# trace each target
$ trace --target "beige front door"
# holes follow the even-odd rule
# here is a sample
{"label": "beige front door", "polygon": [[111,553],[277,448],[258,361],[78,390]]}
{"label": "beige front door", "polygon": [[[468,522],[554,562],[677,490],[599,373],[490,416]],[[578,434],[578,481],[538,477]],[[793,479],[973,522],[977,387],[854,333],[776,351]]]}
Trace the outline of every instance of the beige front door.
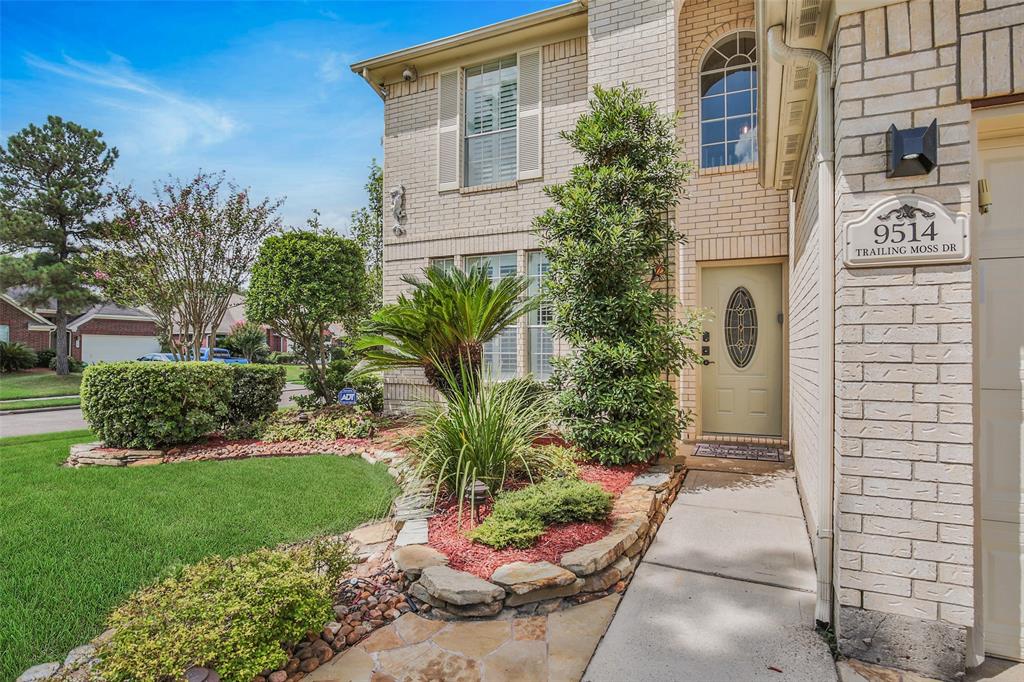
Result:
{"label": "beige front door", "polygon": [[782,264],[702,267],[701,304],[711,311],[712,317],[705,323],[701,349],[707,363],[701,367],[701,423],[703,433],[767,436],[782,436],[782,337],[783,323]]}
{"label": "beige front door", "polygon": [[981,492],[980,496],[983,632],[986,653],[1024,661],[1024,391],[1024,304],[1022,300],[1022,274],[1024,270],[1024,193],[1020,192],[1024,169],[1024,115],[1016,126],[1009,120],[994,119],[979,127],[979,177],[989,181],[993,205],[987,215],[976,215],[973,224],[976,259],[976,292],[978,323],[978,435]]}

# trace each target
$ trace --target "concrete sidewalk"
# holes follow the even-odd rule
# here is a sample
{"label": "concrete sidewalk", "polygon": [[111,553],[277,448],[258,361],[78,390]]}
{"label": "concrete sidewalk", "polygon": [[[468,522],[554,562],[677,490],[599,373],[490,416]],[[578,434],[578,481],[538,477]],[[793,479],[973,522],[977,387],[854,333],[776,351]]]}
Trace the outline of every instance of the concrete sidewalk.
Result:
{"label": "concrete sidewalk", "polygon": [[734,471],[700,471],[700,458],[691,457],[685,485],[639,568],[583,678],[590,682],[608,682],[660,680],[725,681],[753,680],[830,682],[837,679],[835,665],[825,643],[814,630],[815,577],[809,542],[792,470],[779,467],[767,474],[738,473],[734,470],[769,471],[770,467],[729,464]]}

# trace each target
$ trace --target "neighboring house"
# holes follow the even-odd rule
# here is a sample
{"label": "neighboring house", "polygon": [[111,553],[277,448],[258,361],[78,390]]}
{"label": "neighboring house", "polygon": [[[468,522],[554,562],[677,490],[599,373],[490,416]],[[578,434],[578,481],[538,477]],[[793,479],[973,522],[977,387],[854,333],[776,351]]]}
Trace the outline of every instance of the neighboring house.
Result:
{"label": "neighboring house", "polygon": [[98,362],[109,362],[135,359],[147,353],[159,352],[162,348],[157,335],[157,328],[153,316],[145,310],[134,308],[125,308],[109,302],[96,304],[84,313],[71,321],[68,326],[71,342],[70,348],[72,357],[90,364]]}
{"label": "neighboring house", "polygon": [[[833,623],[842,653],[951,678],[989,654],[1024,660],[1024,398],[1024,312],[1017,278],[1024,261],[1024,3],[1019,0],[850,0],[830,3],[817,0],[583,0],[363,61],[352,66],[384,100],[384,185],[395,206],[385,237],[384,300],[392,302],[403,288],[401,278],[433,263],[448,267],[486,266],[496,279],[516,272],[540,283],[547,269],[531,222],[549,204],[541,188],[566,179],[576,157],[560,135],[585,109],[591,87],[625,82],[642,87],[663,112],[677,115],[682,153],[698,167],[674,216],[689,242],[677,251],[679,305],[712,309],[702,342],[711,363],[684,373],[679,385],[679,404],[697,415],[687,439],[776,444],[792,450],[819,574],[816,619]],[[485,349],[491,376],[548,375],[550,354],[565,351],[552,341],[543,310],[511,327]],[[425,391],[425,379],[411,370],[386,377],[387,404],[400,409]]]}
{"label": "neighboring house", "polygon": [[51,322],[36,313],[28,307],[23,306],[10,296],[6,294],[0,294],[0,342],[22,343],[34,350],[43,350],[51,347],[51,335],[55,327]]}

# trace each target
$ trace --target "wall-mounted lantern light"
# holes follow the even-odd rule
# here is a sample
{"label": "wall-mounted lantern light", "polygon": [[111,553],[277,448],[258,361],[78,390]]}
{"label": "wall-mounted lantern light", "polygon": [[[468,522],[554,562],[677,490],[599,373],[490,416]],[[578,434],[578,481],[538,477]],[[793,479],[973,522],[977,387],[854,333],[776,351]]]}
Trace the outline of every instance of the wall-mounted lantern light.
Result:
{"label": "wall-mounted lantern light", "polygon": [[937,120],[933,120],[930,126],[900,130],[895,125],[891,125],[887,134],[887,145],[888,151],[886,176],[890,178],[929,174],[937,164]]}

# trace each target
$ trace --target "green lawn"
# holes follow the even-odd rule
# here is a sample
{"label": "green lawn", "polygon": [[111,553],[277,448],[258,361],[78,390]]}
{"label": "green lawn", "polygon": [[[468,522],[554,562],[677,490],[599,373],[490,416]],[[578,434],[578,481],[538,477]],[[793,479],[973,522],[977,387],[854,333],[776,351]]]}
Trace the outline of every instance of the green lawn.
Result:
{"label": "green lawn", "polygon": [[52,370],[39,369],[0,375],[0,400],[5,400],[40,397],[78,395],[82,375],[80,373],[59,377]]}
{"label": "green lawn", "polygon": [[304,371],[305,367],[300,365],[285,365],[287,381],[291,383],[301,383],[300,374]]}
{"label": "green lawn", "polygon": [[91,440],[89,431],[70,432],[0,439],[0,643],[0,679],[13,679],[30,665],[63,658],[69,650],[103,631],[106,614],[134,589],[159,577],[169,566],[193,562],[210,554],[232,555],[328,532],[341,532],[386,513],[398,489],[382,465],[373,466],[358,457],[317,456],[187,463],[135,468],[59,468],[71,444]]}
{"label": "green lawn", "polygon": [[27,409],[30,408],[46,408],[75,405],[79,405],[80,401],[79,397],[70,397],[68,398],[57,398],[34,400],[18,400],[0,401],[0,411]]}

